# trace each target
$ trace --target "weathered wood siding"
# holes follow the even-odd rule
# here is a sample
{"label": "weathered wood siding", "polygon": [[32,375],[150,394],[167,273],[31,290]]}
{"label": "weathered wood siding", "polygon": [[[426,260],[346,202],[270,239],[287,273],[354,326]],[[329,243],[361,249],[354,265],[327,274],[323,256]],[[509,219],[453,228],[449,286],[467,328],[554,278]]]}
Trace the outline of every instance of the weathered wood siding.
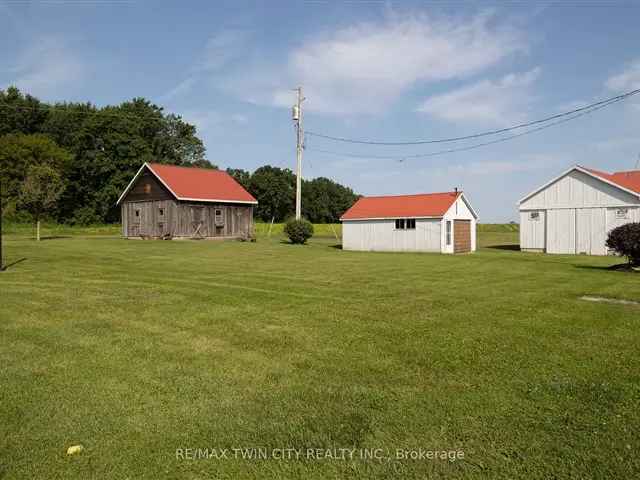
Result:
{"label": "weathered wood siding", "polygon": [[171,235],[172,229],[176,216],[176,202],[172,200],[157,200],[152,201],[124,202],[122,208],[122,219],[124,235],[128,237],[162,237],[166,235]]}
{"label": "weathered wood siding", "polygon": [[122,206],[122,214],[123,234],[128,237],[161,237],[165,236],[185,238],[236,238],[247,237],[252,233],[253,223],[253,207],[242,205],[179,202],[174,200],[154,200],[152,201],[125,201]]}
{"label": "weathered wood siding", "polygon": [[[197,203],[179,202],[177,206],[177,221],[175,225],[174,236],[183,237],[238,237],[250,235],[253,223],[252,214],[253,207],[242,205]],[[221,214],[216,216],[217,212]]]}
{"label": "weathered wood siding", "polygon": [[122,202],[140,201],[169,200],[173,200],[173,196],[163,184],[149,171],[145,167],[145,169],[127,194]]}

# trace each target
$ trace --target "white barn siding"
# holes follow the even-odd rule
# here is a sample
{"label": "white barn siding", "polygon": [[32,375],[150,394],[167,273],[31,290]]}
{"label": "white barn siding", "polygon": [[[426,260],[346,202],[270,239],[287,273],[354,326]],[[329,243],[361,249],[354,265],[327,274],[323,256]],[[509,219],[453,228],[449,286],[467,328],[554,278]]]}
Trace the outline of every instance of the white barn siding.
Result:
{"label": "white barn siding", "polygon": [[520,211],[520,245],[521,249],[532,250],[544,250],[546,247],[546,211],[542,210],[543,211],[537,211],[539,215],[538,219],[531,219],[531,211]]}
{"label": "white barn siding", "polygon": [[546,222],[546,248],[548,253],[575,253],[575,241],[576,235],[575,226],[576,222],[575,217],[575,209],[554,209],[547,211]]}
{"label": "white barn siding", "polygon": [[[605,244],[608,232],[614,228],[629,222],[640,222],[640,199],[633,195],[578,170],[573,170],[520,203],[520,245],[522,250],[544,250],[549,253],[605,255],[608,253]],[[628,219],[616,219],[616,211],[620,208],[628,208]],[[530,212],[539,212],[540,216],[538,221],[531,219]]]}
{"label": "white barn siding", "polygon": [[441,219],[416,219],[416,230],[395,230],[395,220],[361,220],[343,221],[342,242],[344,250],[379,251],[417,251],[440,252],[441,244]]}

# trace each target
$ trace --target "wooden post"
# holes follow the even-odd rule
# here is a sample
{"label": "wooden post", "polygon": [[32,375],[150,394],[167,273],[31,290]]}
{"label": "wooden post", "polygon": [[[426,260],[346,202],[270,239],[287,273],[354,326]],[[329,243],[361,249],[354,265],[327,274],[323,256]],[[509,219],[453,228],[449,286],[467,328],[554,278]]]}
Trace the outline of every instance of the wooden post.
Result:
{"label": "wooden post", "polygon": [[270,238],[271,232],[272,227],[274,222],[275,217],[273,215],[268,232],[268,238]]}
{"label": "wooden post", "polygon": [[333,232],[336,239],[337,240],[339,241],[340,240],[334,228],[334,225],[333,224],[329,224]]}
{"label": "wooden post", "polygon": [[36,239],[39,243],[40,239],[40,222],[39,217],[38,220],[36,222]]}

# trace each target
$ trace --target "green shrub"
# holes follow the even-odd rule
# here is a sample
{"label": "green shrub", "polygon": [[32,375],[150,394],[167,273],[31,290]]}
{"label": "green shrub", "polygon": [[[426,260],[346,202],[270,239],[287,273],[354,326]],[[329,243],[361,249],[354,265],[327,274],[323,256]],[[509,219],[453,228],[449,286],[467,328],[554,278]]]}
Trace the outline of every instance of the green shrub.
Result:
{"label": "green shrub", "polygon": [[640,223],[629,223],[618,227],[610,231],[606,243],[607,247],[620,255],[627,257],[629,263],[634,266],[640,266]]}
{"label": "green shrub", "polygon": [[304,244],[307,240],[313,236],[314,230],[313,225],[308,220],[304,219],[297,220],[295,219],[290,219],[285,223],[284,232],[292,243],[297,244]]}

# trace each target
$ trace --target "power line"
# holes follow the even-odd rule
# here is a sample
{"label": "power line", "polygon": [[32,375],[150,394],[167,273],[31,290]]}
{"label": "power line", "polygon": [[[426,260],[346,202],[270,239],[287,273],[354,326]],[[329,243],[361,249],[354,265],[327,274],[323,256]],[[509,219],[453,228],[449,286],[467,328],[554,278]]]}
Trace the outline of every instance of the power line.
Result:
{"label": "power line", "polygon": [[640,93],[640,89],[636,89],[625,93],[569,111],[553,115],[537,120],[499,129],[463,136],[438,139],[407,141],[381,141],[361,140],[332,136],[311,131],[307,131],[305,134],[337,142],[360,144],[386,146],[418,145],[453,142],[472,139],[486,136],[495,135],[543,123],[592,109],[601,105],[605,106],[619,100],[623,100]]}
{"label": "power line", "polygon": [[570,117],[561,119],[520,133],[504,137],[494,140],[462,147],[420,154],[387,156],[383,155],[370,155],[350,153],[345,153],[307,147],[308,150],[331,155],[343,157],[374,159],[393,160],[401,162],[408,159],[424,158],[459,152],[467,151],[495,144],[504,142],[530,134],[570,121],[598,110],[625,99],[623,98],[615,98],[607,103],[599,105],[588,110],[584,110]]}

